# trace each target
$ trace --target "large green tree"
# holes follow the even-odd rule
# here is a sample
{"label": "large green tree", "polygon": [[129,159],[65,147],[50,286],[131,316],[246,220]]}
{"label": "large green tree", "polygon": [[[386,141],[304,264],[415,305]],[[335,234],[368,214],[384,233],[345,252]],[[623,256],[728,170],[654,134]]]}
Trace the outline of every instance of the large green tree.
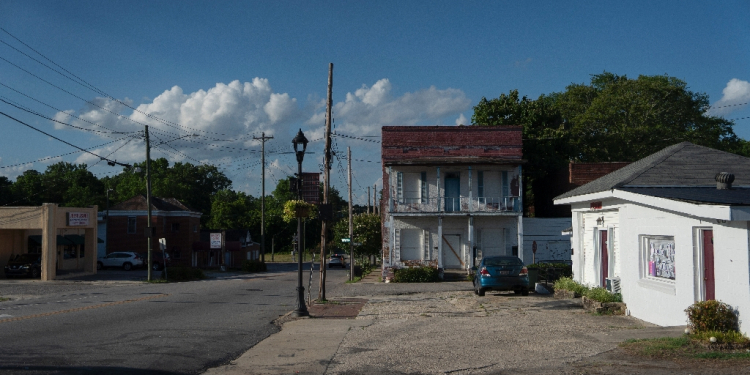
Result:
{"label": "large green tree", "polygon": [[[357,257],[374,255],[379,256],[382,248],[381,221],[380,215],[374,214],[358,214],[353,216],[353,237],[350,241],[361,244],[354,247],[354,252]],[[340,253],[349,253],[349,244],[341,241],[344,238],[349,238],[349,222],[348,217],[337,222],[333,227],[334,234],[333,243]]]}
{"label": "large green tree", "polygon": [[746,155],[750,149],[747,142],[737,137],[733,131],[731,121],[708,115],[709,102],[707,94],[692,92],[684,81],[666,75],[646,76],[642,75],[634,79],[606,72],[592,76],[589,84],[571,84],[562,92],[542,95],[535,100],[519,96],[517,89],[493,99],[482,98],[474,108],[473,123],[477,125],[519,125],[523,127],[524,157],[528,162],[524,167],[526,206],[546,207],[551,210],[551,197],[564,191],[554,191],[554,187],[560,185],[560,172],[569,161],[592,162],[632,162],[673,144],[686,141],[705,146]]}
{"label": "large green tree", "polygon": [[44,203],[54,203],[69,207],[84,207],[94,205],[102,207],[105,203],[105,185],[88,170],[86,164],[71,164],[64,161],[48,166],[44,173],[33,170],[28,170],[18,177],[10,189],[13,193],[13,201],[5,204],[24,205],[40,205]]}

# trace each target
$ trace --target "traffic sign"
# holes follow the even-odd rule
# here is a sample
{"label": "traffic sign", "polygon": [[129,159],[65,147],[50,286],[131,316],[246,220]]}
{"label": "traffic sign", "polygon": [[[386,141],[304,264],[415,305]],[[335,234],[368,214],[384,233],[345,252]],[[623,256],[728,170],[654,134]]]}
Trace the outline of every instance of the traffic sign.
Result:
{"label": "traffic sign", "polygon": [[352,240],[349,238],[343,238],[340,240],[344,243],[348,243]]}

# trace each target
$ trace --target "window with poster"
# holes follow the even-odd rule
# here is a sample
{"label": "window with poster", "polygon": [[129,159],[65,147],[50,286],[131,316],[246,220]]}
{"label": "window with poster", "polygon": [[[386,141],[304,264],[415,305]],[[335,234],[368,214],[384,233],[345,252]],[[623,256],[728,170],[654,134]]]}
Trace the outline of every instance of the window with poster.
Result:
{"label": "window with poster", "polygon": [[676,276],[675,259],[676,251],[674,237],[670,236],[642,235],[641,238],[642,260],[642,278],[670,283],[674,283]]}

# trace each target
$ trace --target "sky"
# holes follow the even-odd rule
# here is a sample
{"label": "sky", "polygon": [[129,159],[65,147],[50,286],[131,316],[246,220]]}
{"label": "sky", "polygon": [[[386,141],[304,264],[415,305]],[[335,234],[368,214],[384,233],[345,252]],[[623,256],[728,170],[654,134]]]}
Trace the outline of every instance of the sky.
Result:
{"label": "sky", "polygon": [[108,1],[0,0],[0,146],[0,175],[14,180],[27,169],[42,171],[55,162],[84,163],[98,177],[120,174],[122,167],[110,167],[101,157],[128,164],[145,160],[144,126],[149,125],[153,158],[166,157],[171,163],[214,164],[233,181],[233,188],[259,197],[261,189],[260,142],[253,137],[274,136],[266,142],[266,193],[274,189],[277,181],[297,172],[291,141],[300,129],[310,141],[303,164],[304,172],[321,172],[329,62],[333,64],[333,115],[335,152],[331,182],[343,194],[347,191],[346,148],[351,147],[354,203],[365,204],[368,186],[382,187],[379,135],[381,126],[470,124],[474,107],[482,97],[493,98],[515,89],[529,98],[564,90],[570,84],[588,83],[591,75],[606,71],[630,77],[666,74],[684,80],[692,91],[707,94],[713,107],[709,113],[734,120],[737,135],[750,140],[750,3],[744,1],[702,2],[603,1],[551,2],[455,1]]}

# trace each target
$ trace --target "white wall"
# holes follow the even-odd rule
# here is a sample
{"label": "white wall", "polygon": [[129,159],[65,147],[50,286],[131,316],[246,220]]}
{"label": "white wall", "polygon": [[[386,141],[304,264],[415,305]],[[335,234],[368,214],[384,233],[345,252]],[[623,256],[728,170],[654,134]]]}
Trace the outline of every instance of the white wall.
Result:
{"label": "white wall", "polygon": [[[619,230],[618,241],[620,268],[617,273],[621,280],[623,298],[634,317],[663,326],[685,325],[687,321],[684,310],[696,300],[696,280],[695,253],[701,248],[694,237],[696,228],[713,229],[714,249],[716,299],[729,304],[740,311],[740,319],[750,315],[750,260],[748,252],[748,222],[738,222],[718,223],[714,220],[706,221],[705,219],[690,217],[634,204],[626,204],[619,208]],[[675,244],[675,265],[676,275],[674,283],[649,281],[642,276],[641,235],[673,236]],[[741,330],[746,334],[750,334],[750,319],[747,324],[741,324]],[[587,271],[593,267],[587,259]]]}
{"label": "white wall", "polygon": [[[562,231],[572,226],[572,218],[523,218],[524,239],[523,243],[524,253],[524,263],[531,264],[535,258],[536,261],[553,260],[570,260],[571,238],[567,235],[562,235]],[[534,240],[537,244],[537,250],[536,255],[534,258],[533,247]]]}

